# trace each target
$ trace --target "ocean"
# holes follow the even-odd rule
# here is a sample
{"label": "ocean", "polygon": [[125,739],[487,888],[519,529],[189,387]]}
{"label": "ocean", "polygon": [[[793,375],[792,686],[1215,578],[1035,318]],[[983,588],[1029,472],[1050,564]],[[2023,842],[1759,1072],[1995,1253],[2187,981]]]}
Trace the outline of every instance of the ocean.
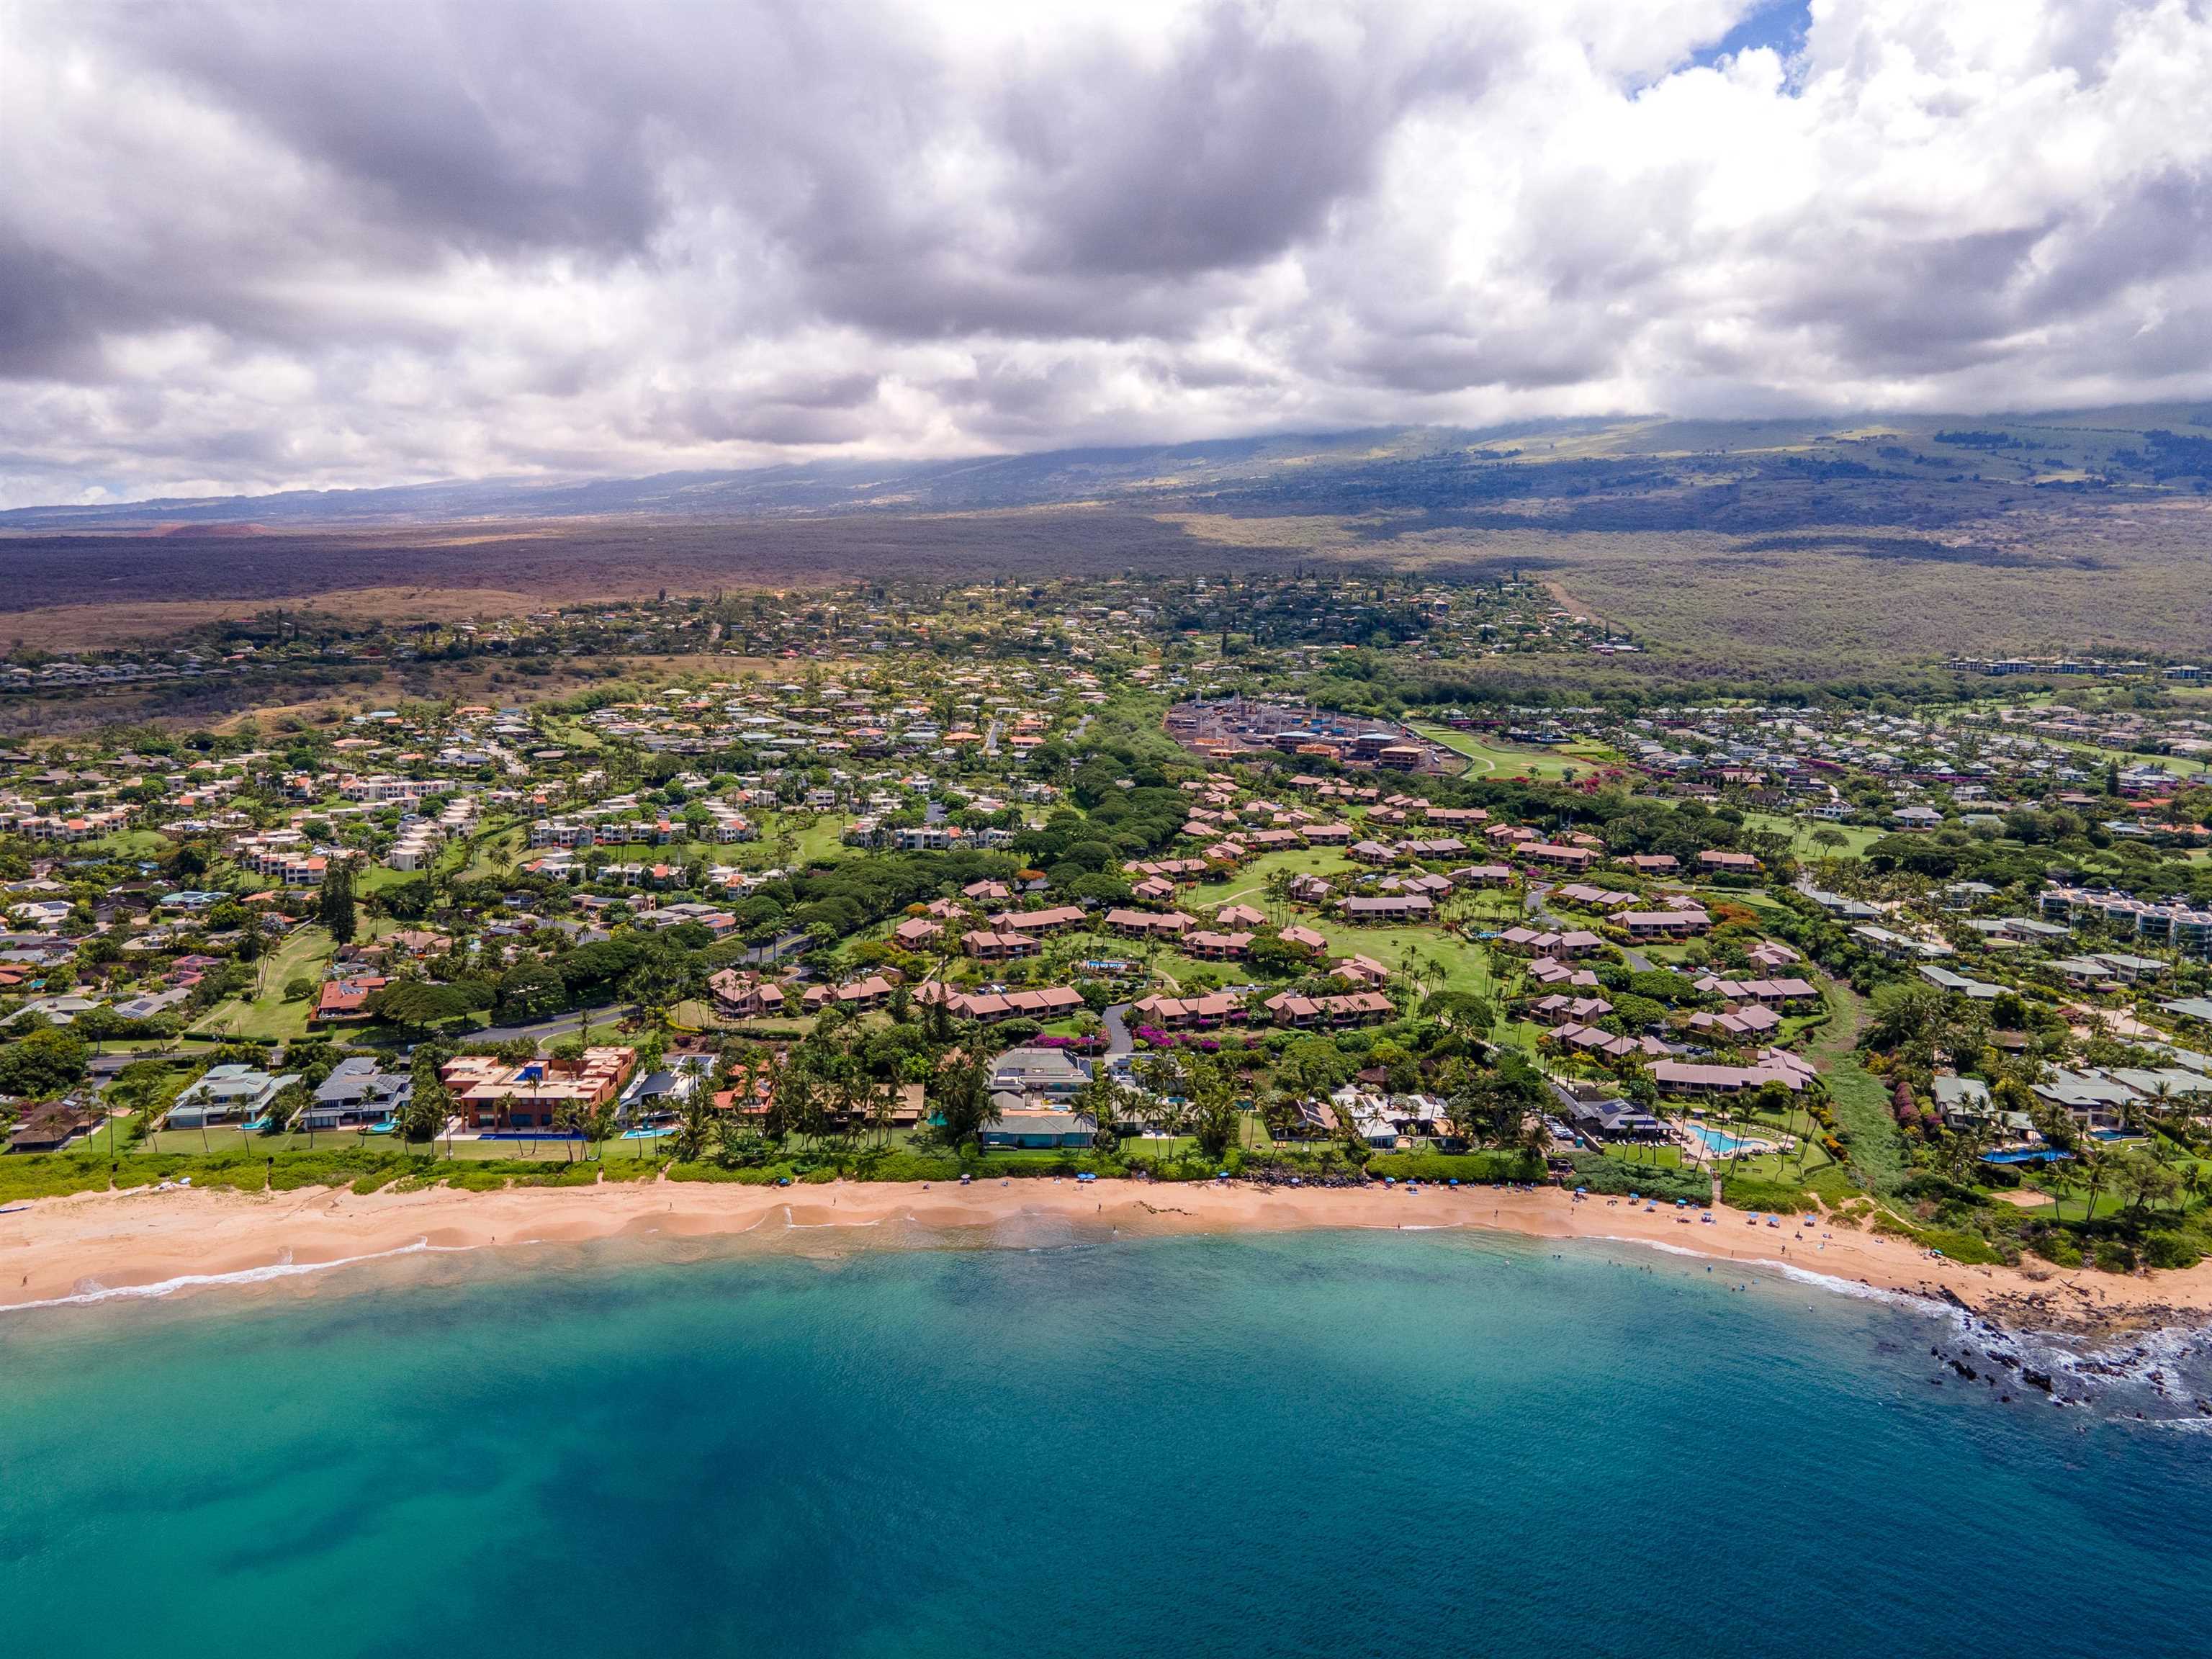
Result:
{"label": "ocean", "polygon": [[9,1653],[69,1656],[1905,1656],[1991,1650],[2203,1654],[2212,1596],[2212,1487],[2201,1419],[2142,1423],[2120,1407],[2059,1408],[2035,1391],[1969,1382],[1929,1352],[1956,1331],[1931,1312],[1622,1247],[1447,1233],[1355,1232],[936,1249],[686,1249],[630,1244],[373,1265],[307,1280],[0,1316],[0,1629]]}

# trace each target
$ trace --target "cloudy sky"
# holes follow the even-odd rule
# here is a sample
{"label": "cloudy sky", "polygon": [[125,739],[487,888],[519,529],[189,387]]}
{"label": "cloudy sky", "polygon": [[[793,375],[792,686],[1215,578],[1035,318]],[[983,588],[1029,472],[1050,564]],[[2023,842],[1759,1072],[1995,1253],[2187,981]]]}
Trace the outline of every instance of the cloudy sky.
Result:
{"label": "cloudy sky", "polygon": [[617,474],[854,454],[912,456],[1565,413],[2042,406],[2212,394],[2212,0],[1389,0],[1389,3],[869,4],[868,0],[165,4],[157,0],[0,0],[0,505],[522,474]]}

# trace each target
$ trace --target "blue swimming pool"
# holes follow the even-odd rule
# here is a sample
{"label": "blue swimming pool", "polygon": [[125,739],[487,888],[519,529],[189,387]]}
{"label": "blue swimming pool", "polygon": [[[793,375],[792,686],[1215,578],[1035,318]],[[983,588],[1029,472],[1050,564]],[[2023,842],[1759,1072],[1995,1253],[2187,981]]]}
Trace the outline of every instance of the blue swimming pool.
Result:
{"label": "blue swimming pool", "polygon": [[1731,1154],[1752,1144],[1700,1124],[1691,1124],[1689,1127],[1690,1133],[1704,1143],[1710,1151],[1722,1154]]}

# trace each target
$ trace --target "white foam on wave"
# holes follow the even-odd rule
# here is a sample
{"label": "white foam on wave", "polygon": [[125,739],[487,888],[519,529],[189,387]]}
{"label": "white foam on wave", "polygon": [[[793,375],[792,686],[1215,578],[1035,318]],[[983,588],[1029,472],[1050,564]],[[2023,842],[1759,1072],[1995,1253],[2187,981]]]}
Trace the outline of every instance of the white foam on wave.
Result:
{"label": "white foam on wave", "polygon": [[405,1255],[465,1251],[472,1246],[433,1246],[426,1237],[393,1249],[313,1263],[281,1262],[223,1273],[185,1275],[141,1285],[100,1286],[64,1296],[0,1305],[0,1314],[48,1308],[91,1305],[112,1301],[160,1298],[187,1290],[212,1286],[251,1285],[322,1273],[337,1268]]}
{"label": "white foam on wave", "polygon": [[1455,1231],[1475,1228],[1477,1224],[1454,1222],[1444,1224],[1359,1223],[1352,1224],[1346,1231],[1375,1231],[1397,1232],[1416,1232],[1431,1231]]}
{"label": "white foam on wave", "polygon": [[1820,1273],[1788,1263],[1765,1262],[1759,1265],[1778,1269],[1784,1278],[1850,1297],[1876,1301],[1947,1317],[1960,1311],[1938,1299],[1915,1293],[1873,1285],[1854,1279]]}
{"label": "white foam on wave", "polygon": [[1876,1301],[1939,1316],[1949,1316],[1958,1311],[1941,1301],[1915,1293],[1889,1289],[1768,1259],[1719,1256],[1707,1251],[1662,1240],[1618,1235],[1588,1236],[1602,1242],[1635,1246],[1703,1262],[1715,1270],[1778,1273],[1787,1279],[1854,1298]]}
{"label": "white foam on wave", "polygon": [[1595,1235],[1588,1237],[1598,1242],[1613,1243],[1637,1246],[1671,1255],[1700,1261],[1717,1266],[1725,1261],[1732,1267],[1752,1265],[1726,1258],[1717,1257],[1701,1250],[1662,1241],[1626,1236]]}
{"label": "white foam on wave", "polygon": [[814,1224],[799,1224],[793,1219],[790,1206],[787,1205],[784,1208],[787,1230],[813,1230],[867,1227],[880,1225],[881,1218],[852,1222],[835,1221]]}

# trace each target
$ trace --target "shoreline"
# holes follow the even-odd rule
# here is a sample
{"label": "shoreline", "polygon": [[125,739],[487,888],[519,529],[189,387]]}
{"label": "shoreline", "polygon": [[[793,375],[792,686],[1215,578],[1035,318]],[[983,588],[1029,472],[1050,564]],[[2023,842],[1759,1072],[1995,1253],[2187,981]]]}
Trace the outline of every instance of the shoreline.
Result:
{"label": "shoreline", "polygon": [[1848,1228],[1767,1227],[1730,1208],[1680,1212],[1543,1188],[1333,1188],[1032,1179],[972,1185],[842,1182],[787,1188],[664,1182],[466,1194],[446,1189],[357,1194],[344,1187],[260,1194],[146,1188],[42,1199],[0,1216],[0,1311],[103,1303],[222,1285],[269,1282],[373,1260],[627,1238],[705,1241],[742,1235],[909,1227],[939,1241],[1028,1244],[1035,1224],[1097,1227],[1130,1237],[1340,1229],[1477,1230],[1528,1237],[1629,1243],[1831,1280],[1836,1288],[1921,1297],[1960,1308],[1996,1325],[2109,1338],[2170,1326],[2212,1324],[2212,1261],[2149,1279],[2047,1266],[1973,1267],[1931,1257],[1910,1242]]}

